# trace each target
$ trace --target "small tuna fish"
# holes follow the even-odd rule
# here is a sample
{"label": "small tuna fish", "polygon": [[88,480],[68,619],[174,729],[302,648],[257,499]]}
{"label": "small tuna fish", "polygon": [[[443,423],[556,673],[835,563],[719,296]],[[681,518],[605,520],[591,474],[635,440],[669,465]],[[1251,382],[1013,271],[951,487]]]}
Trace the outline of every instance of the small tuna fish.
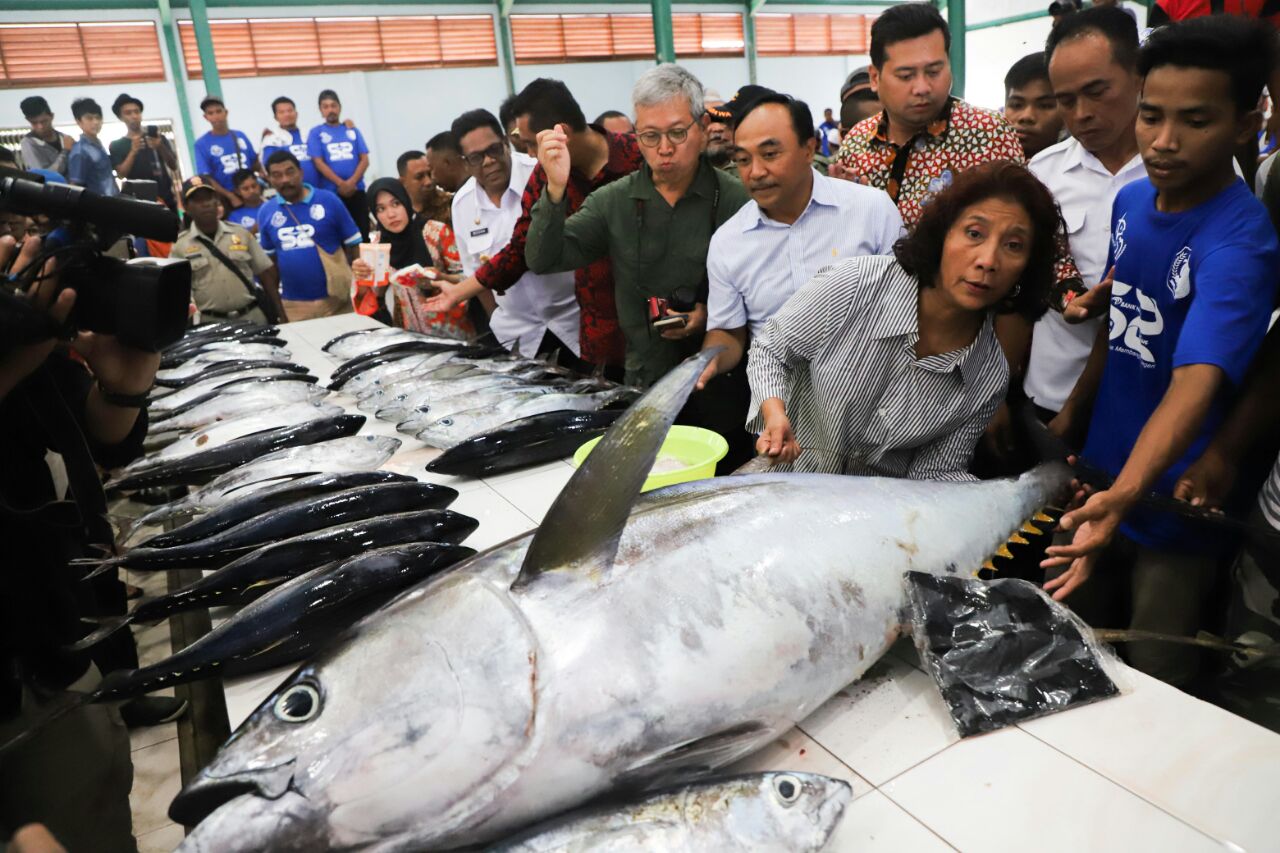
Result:
{"label": "small tuna fish", "polygon": [[847,782],[815,774],[786,771],[731,777],[654,792],[637,801],[588,808],[553,819],[488,848],[487,853],[687,853],[739,850],[754,853],[816,853],[825,846],[853,795]]}

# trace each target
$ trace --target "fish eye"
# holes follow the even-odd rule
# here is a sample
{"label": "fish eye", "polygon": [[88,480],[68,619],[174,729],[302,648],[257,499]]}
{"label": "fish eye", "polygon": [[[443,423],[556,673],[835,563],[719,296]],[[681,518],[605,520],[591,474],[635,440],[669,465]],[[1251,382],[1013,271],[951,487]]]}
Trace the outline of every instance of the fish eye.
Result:
{"label": "fish eye", "polygon": [[452,418],[445,417],[439,421],[439,425],[444,426],[452,426],[454,422]]}
{"label": "fish eye", "polygon": [[792,805],[799,799],[802,789],[802,785],[796,777],[788,775],[780,775],[774,779],[774,789],[780,800],[785,805]]}
{"label": "fish eye", "polygon": [[311,684],[301,683],[289,688],[277,699],[273,707],[273,711],[278,720],[289,723],[303,723],[315,717],[321,709],[321,699],[318,691]]}

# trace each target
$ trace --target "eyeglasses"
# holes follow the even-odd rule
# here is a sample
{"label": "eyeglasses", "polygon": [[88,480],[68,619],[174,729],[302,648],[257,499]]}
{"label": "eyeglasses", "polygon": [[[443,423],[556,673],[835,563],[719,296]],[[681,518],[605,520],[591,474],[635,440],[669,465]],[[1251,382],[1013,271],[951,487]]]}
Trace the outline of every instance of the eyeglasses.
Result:
{"label": "eyeglasses", "polygon": [[647,130],[637,134],[637,138],[641,145],[650,148],[657,148],[664,137],[673,145],[678,146],[687,140],[691,128],[698,123],[696,119],[685,126],[672,128],[665,131]]}
{"label": "eyeglasses", "polygon": [[500,161],[504,158],[507,146],[507,143],[505,141],[496,143],[481,151],[470,154],[464,155],[463,159],[467,166],[473,169],[479,169],[483,164],[486,159],[492,159],[496,161]]}

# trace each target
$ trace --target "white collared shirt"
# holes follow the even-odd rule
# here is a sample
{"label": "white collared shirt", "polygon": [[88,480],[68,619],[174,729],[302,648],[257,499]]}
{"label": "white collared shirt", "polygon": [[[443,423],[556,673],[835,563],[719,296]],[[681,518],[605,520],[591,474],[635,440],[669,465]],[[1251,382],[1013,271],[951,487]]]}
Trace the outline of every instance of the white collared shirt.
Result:
{"label": "white collared shirt", "polygon": [[[1061,209],[1069,235],[1070,250],[1086,287],[1091,287],[1105,276],[1110,237],[1112,207],[1117,193],[1124,186],[1147,175],[1141,156],[1136,155],[1114,175],[1073,137],[1046,149],[1033,158],[1027,167],[1053,194]],[[1035,325],[1024,390],[1037,405],[1053,411],[1060,411],[1085,366],[1102,318],[1078,324],[1067,324],[1057,310],[1049,310]]]}
{"label": "white collared shirt", "polygon": [[[579,311],[574,288],[574,272],[539,274],[529,271],[504,293],[495,295],[497,308],[490,319],[491,328],[498,341],[510,350],[518,341],[521,355],[534,356],[548,328],[575,354],[579,355]],[[458,191],[452,200],[452,219],[463,272],[470,277],[487,260],[509,244],[516,223],[521,216],[523,191],[537,163],[532,157],[512,152],[512,169],[509,184],[497,208],[472,176]]]}
{"label": "white collared shirt", "polygon": [[903,232],[902,216],[886,192],[842,180],[828,178],[815,171],[811,199],[799,218],[789,225],[769,219],[752,199],[718,229],[710,241],[707,260],[709,288],[707,329],[733,329],[749,326],[753,337],[790,297],[823,268],[855,256],[888,254]]}

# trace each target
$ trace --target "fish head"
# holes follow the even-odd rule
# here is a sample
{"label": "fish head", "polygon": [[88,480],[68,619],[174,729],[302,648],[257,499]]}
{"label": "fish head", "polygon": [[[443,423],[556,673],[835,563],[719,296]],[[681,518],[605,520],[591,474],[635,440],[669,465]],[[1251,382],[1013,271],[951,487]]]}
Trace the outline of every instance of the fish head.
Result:
{"label": "fish head", "polygon": [[416,437],[428,445],[444,449],[450,448],[476,432],[479,428],[477,417],[468,411],[458,411],[442,416],[432,421],[417,433]]}
{"label": "fish head", "polygon": [[[508,592],[455,571],[413,590],[371,616],[295,672],[240,726],[211,763],[182,790],[169,809],[174,820],[190,825],[208,819],[215,825],[201,836],[210,850],[237,826],[237,812],[251,819],[268,812],[282,818],[279,833],[293,832],[327,841],[310,849],[359,849],[390,838],[435,839],[460,830],[492,811],[533,735],[536,702],[532,689],[511,690],[509,684],[534,685],[535,646],[522,619],[501,600]],[[275,834],[253,849],[275,849]],[[262,833],[271,831],[264,817]]]}
{"label": "fish head", "polygon": [[700,814],[713,815],[717,810],[697,800],[703,797],[730,804],[725,819],[727,836],[741,840],[744,849],[807,851],[822,850],[853,796],[851,786],[842,780],[805,772],[783,771],[740,777],[726,781],[727,792],[715,785],[686,802],[685,811],[692,821]]}

